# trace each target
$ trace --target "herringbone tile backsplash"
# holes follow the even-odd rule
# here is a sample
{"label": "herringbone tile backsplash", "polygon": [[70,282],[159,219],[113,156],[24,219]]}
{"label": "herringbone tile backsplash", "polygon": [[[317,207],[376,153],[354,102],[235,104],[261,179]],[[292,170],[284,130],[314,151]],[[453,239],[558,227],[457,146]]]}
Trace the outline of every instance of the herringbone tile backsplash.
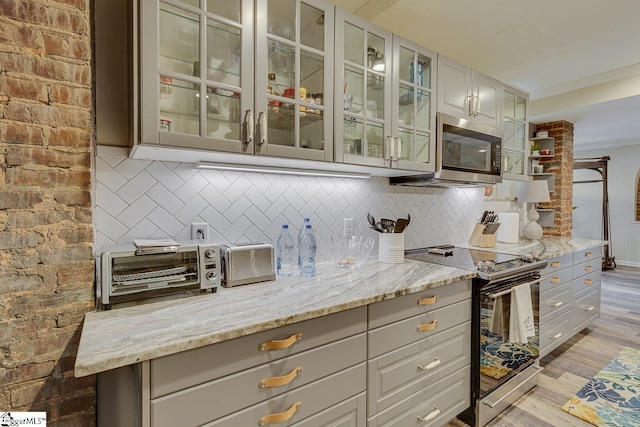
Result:
{"label": "herringbone tile backsplash", "polygon": [[432,189],[388,186],[388,178],[357,179],[295,176],[195,169],[193,164],[138,160],[109,157],[96,157],[96,249],[99,254],[106,245],[129,242],[136,238],[173,238],[177,240],[190,239],[192,222],[205,222],[209,224],[210,241],[221,243],[260,242],[273,243],[283,224],[288,223],[295,237],[304,217],[309,216],[318,237],[319,261],[330,259],[331,253],[330,237],[342,231],[344,218],[354,218],[355,233],[377,237],[377,233],[370,229],[366,217],[369,212],[377,219],[411,216],[411,223],[405,233],[406,249],[445,243],[463,243],[467,241],[475,219],[485,207],[482,188]]}

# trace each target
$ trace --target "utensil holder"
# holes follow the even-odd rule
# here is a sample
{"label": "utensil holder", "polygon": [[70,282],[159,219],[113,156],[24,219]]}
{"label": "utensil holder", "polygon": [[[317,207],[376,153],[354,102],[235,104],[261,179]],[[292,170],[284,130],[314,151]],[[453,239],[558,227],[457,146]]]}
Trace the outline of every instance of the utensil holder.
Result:
{"label": "utensil holder", "polygon": [[476,224],[469,240],[469,244],[480,247],[494,247],[496,244],[496,234],[482,234],[487,226],[483,224]]}
{"label": "utensil holder", "polygon": [[378,255],[379,262],[391,264],[398,264],[404,262],[404,233],[379,233],[379,257]]}

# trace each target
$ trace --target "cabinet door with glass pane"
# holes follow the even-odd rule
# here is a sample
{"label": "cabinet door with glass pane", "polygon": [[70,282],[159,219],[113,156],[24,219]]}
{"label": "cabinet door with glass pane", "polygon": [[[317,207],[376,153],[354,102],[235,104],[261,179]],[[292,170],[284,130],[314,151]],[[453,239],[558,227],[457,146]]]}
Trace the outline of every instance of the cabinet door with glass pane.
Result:
{"label": "cabinet door with glass pane", "polygon": [[333,161],[333,105],[326,102],[333,90],[333,32],[334,6],[323,0],[261,0],[256,3],[256,88],[255,92],[256,112],[255,154],[263,155],[326,161]]}
{"label": "cabinet door with glass pane", "polygon": [[435,97],[434,84],[436,80],[436,53],[394,35],[393,40],[393,73],[392,80],[393,84],[392,95],[393,104],[392,109],[392,127],[393,147],[392,166],[408,170],[435,171]]}
{"label": "cabinet door with glass pane", "polygon": [[504,85],[503,96],[503,143],[502,147],[503,157],[503,176],[505,179],[520,180],[527,180],[527,175],[528,139],[528,132],[527,111],[528,95],[516,89]]}
{"label": "cabinet door with glass pane", "polygon": [[336,12],[336,46],[335,87],[334,94],[336,149],[335,161],[354,164],[384,167],[391,167],[392,157],[395,153],[391,128],[391,75],[392,53],[392,34],[358,17],[338,8]]}
{"label": "cabinet door with glass pane", "polygon": [[141,63],[140,77],[141,95],[141,142],[147,144],[253,154],[252,134],[253,84],[253,0],[141,0],[141,41],[140,45]]}

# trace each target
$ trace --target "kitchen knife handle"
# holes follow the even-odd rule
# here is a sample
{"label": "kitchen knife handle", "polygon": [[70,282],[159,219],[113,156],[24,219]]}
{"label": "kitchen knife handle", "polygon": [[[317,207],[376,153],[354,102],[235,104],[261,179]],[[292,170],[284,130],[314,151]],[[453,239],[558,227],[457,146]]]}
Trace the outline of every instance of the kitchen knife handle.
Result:
{"label": "kitchen knife handle", "polygon": [[419,416],[417,416],[418,420],[421,422],[427,422],[432,420],[437,417],[440,413],[440,411],[438,407],[434,406],[434,410],[430,413],[423,417]]}
{"label": "kitchen knife handle", "polygon": [[438,300],[439,299],[438,295],[434,295],[434,296],[422,298],[418,300],[418,305],[431,305],[435,304]]}
{"label": "kitchen knife handle", "polygon": [[296,333],[285,339],[281,340],[275,340],[267,341],[260,343],[259,348],[260,351],[284,349],[289,347],[302,338],[302,333]]}
{"label": "kitchen knife handle", "polygon": [[277,387],[289,384],[293,380],[302,373],[302,367],[295,367],[289,374],[282,376],[265,378],[259,381],[258,386],[260,388],[266,388]]}
{"label": "kitchen knife handle", "polygon": [[436,319],[431,322],[432,323],[424,324],[419,324],[417,328],[417,329],[419,332],[430,331],[434,330],[437,326],[438,322],[438,319]]}
{"label": "kitchen knife handle", "polygon": [[280,423],[288,420],[302,407],[302,402],[296,402],[286,411],[279,413],[266,415],[259,418],[258,423],[259,426],[263,426],[269,424]]}

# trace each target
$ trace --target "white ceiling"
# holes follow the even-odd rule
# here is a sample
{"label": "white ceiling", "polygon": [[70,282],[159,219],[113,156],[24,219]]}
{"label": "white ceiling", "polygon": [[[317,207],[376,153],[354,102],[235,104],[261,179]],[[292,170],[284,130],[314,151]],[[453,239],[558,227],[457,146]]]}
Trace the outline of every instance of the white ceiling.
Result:
{"label": "white ceiling", "polygon": [[531,94],[530,120],[533,124],[556,120],[566,120],[575,124],[574,144],[577,150],[601,146],[640,144],[640,72],[640,1],[635,0],[330,0],[335,4],[384,28],[525,91]]}

